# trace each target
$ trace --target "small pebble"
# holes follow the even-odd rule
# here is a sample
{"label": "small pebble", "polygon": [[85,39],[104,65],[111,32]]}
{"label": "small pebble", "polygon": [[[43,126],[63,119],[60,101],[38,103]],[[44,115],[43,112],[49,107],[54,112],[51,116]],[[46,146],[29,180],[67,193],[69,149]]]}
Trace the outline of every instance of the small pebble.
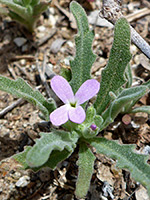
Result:
{"label": "small pebble", "polygon": [[39,32],[44,32],[46,30],[45,26],[40,26],[37,28]]}
{"label": "small pebble", "polygon": [[23,46],[27,41],[28,40],[22,37],[18,37],[13,40],[15,44],[19,47]]}
{"label": "small pebble", "polygon": [[26,63],[26,60],[25,59],[21,59],[20,62],[20,63],[23,67]]}
{"label": "small pebble", "polygon": [[50,24],[53,28],[54,27],[56,23],[56,19],[53,15],[49,15],[49,18]]}
{"label": "small pebble", "polygon": [[55,40],[54,40],[52,44],[51,43],[50,52],[51,52],[55,54],[56,53],[60,50],[62,46],[62,45],[67,41],[60,38],[59,38]]}
{"label": "small pebble", "polygon": [[50,174],[51,170],[50,168],[46,167],[44,168],[42,168],[39,172],[39,177],[42,182],[45,182],[50,180],[51,176]]}
{"label": "small pebble", "polygon": [[17,181],[15,185],[18,187],[24,187],[28,185],[30,181],[30,177],[28,176],[24,176],[22,177]]}
{"label": "small pebble", "polygon": [[21,51],[23,52],[27,52],[28,50],[28,44],[24,44],[26,45],[23,45]]}
{"label": "small pebble", "polygon": [[4,37],[3,42],[3,46],[5,44],[6,45],[10,43],[12,39],[10,35],[8,34],[7,33]]}
{"label": "small pebble", "polygon": [[50,7],[49,10],[52,15],[56,14],[55,13],[55,9],[52,7]]}
{"label": "small pebble", "polygon": [[126,125],[129,125],[131,122],[131,116],[129,114],[125,114],[122,118],[122,122]]}
{"label": "small pebble", "polygon": [[21,177],[21,173],[19,172],[15,172],[12,176],[13,178],[17,180]]}
{"label": "small pebble", "polygon": [[67,41],[68,46],[72,48],[74,47],[74,46],[73,42],[69,41]]}

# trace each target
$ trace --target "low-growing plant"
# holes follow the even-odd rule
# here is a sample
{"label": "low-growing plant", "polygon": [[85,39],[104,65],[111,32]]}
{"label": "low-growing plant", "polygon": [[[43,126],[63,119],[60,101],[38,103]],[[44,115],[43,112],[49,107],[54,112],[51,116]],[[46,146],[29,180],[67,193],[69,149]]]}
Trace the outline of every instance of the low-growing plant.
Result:
{"label": "low-growing plant", "polygon": [[[127,169],[130,171],[133,178],[147,188],[148,193],[150,196],[150,167],[147,162],[148,156],[136,153],[135,146],[126,144],[122,145],[115,141],[111,141],[103,137],[97,135],[111,123],[112,123],[119,113],[125,113],[146,112],[150,114],[150,106],[133,107],[140,98],[150,91],[150,81],[146,82],[139,86],[132,87],[132,75],[129,63],[131,58],[130,49],[130,28],[126,19],[122,18],[117,21],[115,25],[114,36],[114,40],[107,65],[102,72],[100,85],[97,80],[91,79],[90,73],[92,65],[97,57],[92,51],[92,42],[95,34],[89,28],[87,17],[82,7],[77,2],[71,2],[70,8],[76,20],[78,28],[78,33],[75,38],[76,46],[76,57],[70,62],[71,72],[71,77],[65,72],[63,77],[59,75],[54,76],[51,82],[51,88],[62,101],[65,104],[56,109],[56,105],[53,99],[47,101],[40,92],[32,89],[24,80],[20,78],[14,81],[0,75],[0,89],[16,96],[21,97],[38,107],[47,121],[49,121],[49,114],[51,123],[54,125],[50,133],[40,133],[40,138],[35,140],[35,146],[29,146],[22,152],[13,156],[13,158],[22,164],[24,169],[31,168],[34,170],[47,166],[54,170],[59,162],[69,157],[74,151],[77,145],[79,146],[79,158],[77,163],[79,171],[77,180],[75,193],[77,197],[81,198],[85,197],[89,188],[91,177],[93,172],[93,168],[95,157],[90,147],[94,147],[98,153],[104,154],[109,157],[117,160],[117,167]],[[97,94],[96,102],[87,105],[84,103]],[[70,80],[69,84],[66,80]]]}
{"label": "low-growing plant", "polygon": [[0,0],[0,3],[8,7],[0,7],[0,14],[6,15],[11,17],[14,20],[20,23],[26,27],[30,32],[34,32],[33,31],[40,16],[43,12],[47,10],[47,9],[50,4],[51,0],[48,1],[44,0],[6,0]]}

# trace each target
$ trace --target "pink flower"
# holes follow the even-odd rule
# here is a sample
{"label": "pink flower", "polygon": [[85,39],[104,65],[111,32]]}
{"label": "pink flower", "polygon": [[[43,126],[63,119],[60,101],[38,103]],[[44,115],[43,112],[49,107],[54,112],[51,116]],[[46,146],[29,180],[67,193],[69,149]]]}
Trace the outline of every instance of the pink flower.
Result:
{"label": "pink flower", "polygon": [[80,124],[85,120],[86,116],[84,109],[80,106],[82,104],[97,94],[100,88],[100,84],[97,80],[93,79],[88,80],[84,82],[78,90],[75,95],[74,95],[71,87],[67,81],[66,79],[65,79],[61,76],[57,75],[56,77],[55,75],[51,81],[51,87],[52,89],[56,94],[63,102],[65,105],[62,106],[58,108],[50,114],[50,120],[54,126],[59,126],[65,123],[69,120],[75,123]]}

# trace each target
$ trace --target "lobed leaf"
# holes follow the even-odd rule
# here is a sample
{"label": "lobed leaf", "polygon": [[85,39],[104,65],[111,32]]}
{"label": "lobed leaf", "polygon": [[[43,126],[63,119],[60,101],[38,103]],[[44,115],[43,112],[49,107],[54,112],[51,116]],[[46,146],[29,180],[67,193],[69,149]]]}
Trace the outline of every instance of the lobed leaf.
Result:
{"label": "lobed leaf", "polygon": [[96,58],[96,55],[93,54],[92,49],[92,44],[94,36],[93,32],[89,30],[88,20],[86,14],[84,10],[78,3],[73,1],[70,5],[70,9],[72,12],[76,20],[78,28],[78,33],[76,37],[75,36],[76,50],[76,55],[73,61],[70,61],[70,63],[72,74],[72,79],[70,83],[72,88],[74,92],[75,93],[83,83],[87,80],[91,78],[90,73],[92,65]]}
{"label": "lobed leaf", "polygon": [[139,182],[144,186],[147,188],[149,196],[150,196],[150,165],[147,164],[147,162],[148,156],[135,153],[134,151],[135,145],[121,145],[119,144],[115,141],[110,141],[104,138],[94,138],[96,139],[91,139],[87,140],[88,143],[95,148],[96,148],[97,153],[101,153],[106,155],[107,156],[117,160],[117,167],[124,169],[128,169],[131,173],[132,177],[136,180],[135,181]]}
{"label": "lobed leaf", "polygon": [[51,155],[52,151],[58,151],[62,152],[64,149],[71,153],[73,152],[77,142],[78,138],[78,134],[76,132],[68,133],[70,132],[60,131],[54,131],[50,133],[40,133],[41,138],[36,140],[36,143],[32,148],[27,154],[26,161],[29,167],[30,166],[32,168],[39,167],[45,164],[48,160]]}
{"label": "lobed leaf", "polygon": [[91,178],[93,173],[93,169],[95,158],[95,157],[91,151],[87,146],[85,143],[80,143],[79,150],[79,159],[77,163],[79,167],[79,172],[77,181],[76,185],[76,189],[75,193],[78,198],[84,198],[86,195],[88,191],[90,184]]}
{"label": "lobed leaf", "polygon": [[128,109],[131,105],[133,101],[135,101],[140,98],[148,92],[148,87],[146,86],[137,86],[139,87],[127,88],[129,89],[124,89],[118,97],[113,101],[112,102],[109,106],[107,110],[102,114],[102,118],[104,119],[104,123],[101,125],[101,129],[99,130],[102,130],[108,126],[116,117],[119,113],[124,112],[126,113]]}
{"label": "lobed leaf", "polygon": [[[51,153],[50,157],[47,162],[39,167],[31,168],[35,171],[36,171],[43,167],[49,167],[54,170],[59,162],[63,161],[64,160],[70,156],[71,154],[71,152],[70,152],[65,149],[62,151],[55,150]],[[27,153],[33,148],[30,146],[28,146],[24,151],[14,155],[11,157],[21,164],[23,169],[27,169],[30,168],[30,167],[27,162],[26,159]]]}
{"label": "lobed leaf", "polygon": [[121,18],[116,22],[114,36],[114,40],[112,48],[110,54],[109,60],[107,65],[102,72],[101,85],[100,90],[97,96],[96,103],[95,101],[94,106],[96,109],[98,114],[101,114],[106,108],[110,102],[111,100],[109,93],[111,91],[116,94],[117,92],[122,86],[126,81],[125,78],[125,73],[126,67],[129,62],[131,58],[130,49],[130,28],[128,23],[126,19],[125,18]]}
{"label": "lobed leaf", "polygon": [[49,121],[49,115],[56,107],[53,101],[46,101],[46,100],[41,93],[37,90],[36,91],[31,88],[23,79],[19,78],[16,80],[12,80],[6,77],[0,76],[0,90],[7,92],[11,94],[20,98],[23,98],[34,105],[35,106],[37,106],[42,113],[43,113],[46,120]]}

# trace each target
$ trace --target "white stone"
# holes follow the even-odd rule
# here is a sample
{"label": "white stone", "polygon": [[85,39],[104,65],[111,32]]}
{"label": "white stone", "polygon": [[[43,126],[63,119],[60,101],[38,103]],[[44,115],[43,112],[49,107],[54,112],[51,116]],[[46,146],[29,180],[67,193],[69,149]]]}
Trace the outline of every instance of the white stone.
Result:
{"label": "white stone", "polygon": [[69,41],[67,41],[68,46],[72,48],[74,47],[74,46],[73,42]]}
{"label": "white stone", "polygon": [[24,176],[22,177],[17,181],[15,185],[18,187],[24,187],[28,185],[30,181],[30,177],[28,176]]}
{"label": "white stone", "polygon": [[45,26],[40,26],[37,28],[39,32],[44,32],[46,30]]}

